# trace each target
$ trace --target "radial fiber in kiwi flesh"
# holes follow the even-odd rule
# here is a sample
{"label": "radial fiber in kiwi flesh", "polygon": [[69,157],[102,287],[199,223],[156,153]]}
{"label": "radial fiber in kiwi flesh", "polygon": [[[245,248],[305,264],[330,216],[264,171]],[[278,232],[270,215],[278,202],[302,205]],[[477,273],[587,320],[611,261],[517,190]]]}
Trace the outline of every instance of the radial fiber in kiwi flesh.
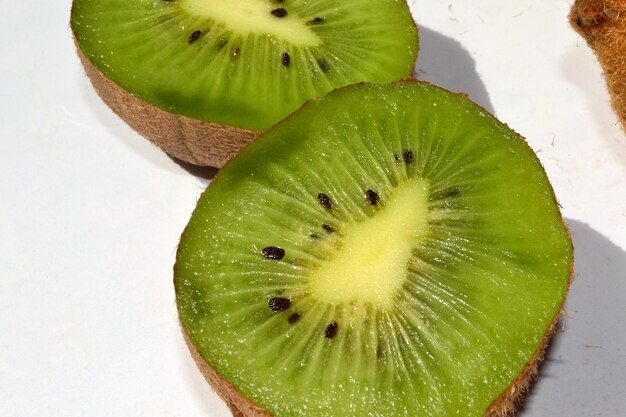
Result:
{"label": "radial fiber in kiwi flesh", "polygon": [[529,146],[515,133],[468,99],[422,82],[404,81],[389,84],[348,86],[309,103],[260,137],[226,165],[202,196],[180,241],[175,268],[175,284],[181,324],[199,367],[218,393],[243,416],[310,417],[365,416],[478,417],[504,415],[533,376],[566,294],[571,273],[572,245],[544,170]]}
{"label": "radial fiber in kiwi flesh", "polygon": [[621,122],[622,127],[626,132],[626,2],[622,0],[576,0],[572,8],[569,18],[574,29],[582,35],[596,54],[604,72],[613,107]]}
{"label": "radial fiber in kiwi flesh", "polygon": [[299,107],[309,98],[320,96],[337,87],[362,81],[387,82],[412,75],[418,47],[417,30],[405,0],[236,0],[73,0],[71,24],[81,59],[93,84],[105,102],[134,128],[175,157],[195,164],[219,166],[257,135]]}

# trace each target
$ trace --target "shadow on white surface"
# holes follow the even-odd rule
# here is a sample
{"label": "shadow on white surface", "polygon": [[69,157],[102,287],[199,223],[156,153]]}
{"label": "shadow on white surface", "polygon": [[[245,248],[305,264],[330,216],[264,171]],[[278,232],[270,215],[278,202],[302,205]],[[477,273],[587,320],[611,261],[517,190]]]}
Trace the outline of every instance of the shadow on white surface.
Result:
{"label": "shadow on white surface", "polygon": [[540,378],[532,388],[519,417],[549,416],[554,417],[613,417],[626,415],[626,397],[622,377],[626,369],[626,252],[587,224],[571,219],[565,219],[572,234],[575,250],[574,278],[565,308],[566,312],[563,322],[563,332],[556,334],[548,351],[541,369]]}
{"label": "shadow on white surface", "polygon": [[610,98],[604,80],[602,80],[602,88],[598,88],[598,83],[594,82],[602,72],[601,66],[591,50],[582,38],[577,42],[577,47],[570,49],[564,53],[561,60],[560,69],[564,77],[568,81],[578,90],[582,93],[586,110],[585,117],[594,122],[598,132],[615,157],[626,166],[626,132],[620,130],[618,119],[610,104]]}
{"label": "shadow on white surface", "polygon": [[419,23],[420,50],[414,76],[418,79],[440,86],[455,92],[467,94],[471,99],[488,111],[493,114],[494,109],[484,84],[477,71],[475,62],[467,50],[457,41],[430,29]]}
{"label": "shadow on white surface", "polygon": [[202,181],[204,186],[208,185],[210,181],[212,181],[219,171],[219,169],[214,167],[200,166],[191,164],[181,160],[169,155],[170,158],[179,166],[190,174],[196,177]]}

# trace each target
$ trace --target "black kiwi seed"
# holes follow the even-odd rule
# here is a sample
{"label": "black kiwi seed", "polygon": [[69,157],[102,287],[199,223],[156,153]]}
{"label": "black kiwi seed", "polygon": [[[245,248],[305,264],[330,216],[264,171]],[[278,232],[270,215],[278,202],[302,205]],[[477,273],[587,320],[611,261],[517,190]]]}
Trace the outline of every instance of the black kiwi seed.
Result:
{"label": "black kiwi seed", "polygon": [[326,209],[331,210],[332,210],[333,206],[332,200],[327,195],[323,193],[319,193],[317,199],[318,197],[318,200]]}
{"label": "black kiwi seed", "polygon": [[305,23],[308,25],[315,25],[320,24],[324,22],[324,18],[322,17],[315,17],[315,18],[310,20]]}
{"label": "black kiwi seed", "polygon": [[396,163],[401,161],[400,157],[398,156],[400,155],[394,154],[393,156],[394,160]]}
{"label": "black kiwi seed", "polygon": [[285,250],[281,248],[277,247],[273,247],[271,246],[263,249],[262,252],[263,256],[268,259],[277,260],[283,259],[285,255]]}
{"label": "black kiwi seed", "polygon": [[315,240],[319,239],[319,235],[315,234],[317,233],[312,233],[311,235],[310,233],[310,238]]}
{"label": "black kiwi seed", "polygon": [[323,224],[322,227],[325,230],[329,233],[332,233],[336,230],[333,227],[327,224]]}
{"label": "black kiwi seed", "polygon": [[231,55],[233,59],[239,58],[238,57],[240,53],[240,49],[241,48],[237,47],[233,49],[232,48]]}
{"label": "black kiwi seed", "polygon": [[319,67],[321,71],[325,73],[329,70],[327,61],[323,59],[319,58],[317,62]]}
{"label": "black kiwi seed", "polygon": [[202,33],[200,30],[197,30],[193,32],[188,39],[188,43],[191,44],[197,40],[198,40]]}
{"label": "black kiwi seed", "polygon": [[366,192],[366,193],[365,197],[368,203],[372,205],[377,205],[379,200],[379,194],[374,191],[370,189],[369,188]]}
{"label": "black kiwi seed", "polygon": [[281,312],[287,310],[291,306],[291,302],[288,298],[278,297],[274,297],[269,300],[268,303],[269,308],[274,312]]}
{"label": "black kiwi seed", "polygon": [[337,333],[338,327],[338,325],[336,321],[328,325],[325,330],[325,336],[327,339],[331,339],[335,337]]}
{"label": "black kiwi seed", "polygon": [[289,324],[294,324],[298,322],[301,319],[302,315],[301,313],[294,313],[289,316],[288,321]]}
{"label": "black kiwi seed", "polygon": [[276,17],[281,18],[287,16],[288,13],[287,12],[284,8],[279,8],[272,10],[270,13]]}
{"label": "black kiwi seed", "polygon": [[413,163],[414,158],[413,156],[413,152],[410,150],[405,150],[405,151],[403,155],[404,162],[408,165]]}
{"label": "black kiwi seed", "polygon": [[282,65],[286,67],[289,67],[290,63],[290,55],[286,52],[282,54],[281,59]]}

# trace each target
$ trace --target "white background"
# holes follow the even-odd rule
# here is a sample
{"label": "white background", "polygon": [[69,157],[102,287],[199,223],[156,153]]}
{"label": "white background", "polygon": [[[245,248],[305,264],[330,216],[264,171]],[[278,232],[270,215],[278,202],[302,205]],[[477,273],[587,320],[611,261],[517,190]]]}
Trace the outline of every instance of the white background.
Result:
{"label": "white background", "polygon": [[[227,417],[227,409],[208,388],[190,358],[178,329],[171,273],[177,241],[211,170],[183,168],[128,128],[96,97],[76,57],[68,26],[70,2],[25,0],[3,3],[0,30],[0,416],[148,416]],[[565,332],[559,335],[549,350],[540,381],[533,388],[521,417],[618,417],[626,414],[626,138],[610,108],[599,65],[582,39],[570,29],[566,18],[570,4],[565,1],[443,1],[421,0],[410,3],[421,29],[421,53],[417,67],[420,78],[469,95],[525,137],[546,168],[572,232],[576,249],[575,277],[566,309]]]}

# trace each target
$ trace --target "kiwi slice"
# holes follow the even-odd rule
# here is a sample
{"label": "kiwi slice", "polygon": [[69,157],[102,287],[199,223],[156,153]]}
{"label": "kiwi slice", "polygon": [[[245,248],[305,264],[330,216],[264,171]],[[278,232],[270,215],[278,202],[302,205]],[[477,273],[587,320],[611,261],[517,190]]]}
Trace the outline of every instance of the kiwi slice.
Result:
{"label": "kiwi slice", "polygon": [[572,246],[547,178],[537,157],[516,133],[464,97],[424,83],[406,80],[389,84],[348,86],[312,101],[261,136],[226,165],[203,194],[181,238],[174,273],[179,317],[193,354],[204,376],[239,415],[290,417],[383,416],[462,417],[505,415],[533,376],[561,309],[571,276]]}
{"label": "kiwi slice", "polygon": [[94,86],[105,102],[133,128],[175,157],[193,164],[219,167],[260,132],[265,130],[313,97],[320,96],[338,87],[363,81],[388,82],[412,75],[418,48],[417,29],[405,0],[236,0],[73,0],[71,23],[79,55]]}

